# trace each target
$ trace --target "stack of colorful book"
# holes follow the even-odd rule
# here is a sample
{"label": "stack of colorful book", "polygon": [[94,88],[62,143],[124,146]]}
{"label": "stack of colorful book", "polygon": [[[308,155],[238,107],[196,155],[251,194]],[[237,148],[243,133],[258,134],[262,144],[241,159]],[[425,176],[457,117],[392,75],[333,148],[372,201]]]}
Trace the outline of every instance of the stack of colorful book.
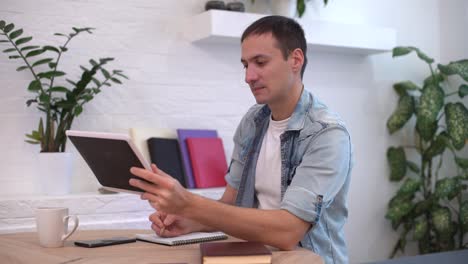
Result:
{"label": "stack of colorful book", "polygon": [[[223,143],[216,130],[186,129],[177,129],[175,138],[174,133],[156,133],[152,136],[148,137],[145,131],[146,148],[148,152],[150,162],[156,164],[159,168],[179,181],[184,187],[191,188],[199,188],[222,187],[226,185],[224,178],[227,172],[227,163]],[[132,139],[136,140],[137,131],[131,130]],[[141,141],[141,137],[137,140]]]}

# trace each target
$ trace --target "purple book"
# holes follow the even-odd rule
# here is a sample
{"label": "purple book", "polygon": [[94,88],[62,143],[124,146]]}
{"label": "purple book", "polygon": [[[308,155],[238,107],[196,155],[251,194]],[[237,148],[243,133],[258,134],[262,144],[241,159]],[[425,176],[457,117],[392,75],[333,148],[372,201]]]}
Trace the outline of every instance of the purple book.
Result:
{"label": "purple book", "polygon": [[177,131],[182,159],[184,169],[186,178],[186,184],[188,188],[196,188],[195,183],[193,175],[192,170],[191,162],[186,142],[186,138],[209,138],[214,137],[214,138],[218,137],[217,131],[215,130],[188,129],[177,129]]}

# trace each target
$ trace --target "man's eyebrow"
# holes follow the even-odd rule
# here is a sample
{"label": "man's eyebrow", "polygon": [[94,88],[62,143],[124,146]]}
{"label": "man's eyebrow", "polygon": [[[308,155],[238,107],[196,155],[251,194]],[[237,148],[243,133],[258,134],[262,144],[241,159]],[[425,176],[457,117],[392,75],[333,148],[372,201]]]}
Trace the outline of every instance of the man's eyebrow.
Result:
{"label": "man's eyebrow", "polygon": [[259,54],[257,55],[256,55],[247,59],[247,60],[241,58],[241,63],[246,63],[246,61],[257,60],[255,59],[262,58],[268,58],[270,57],[264,54]]}

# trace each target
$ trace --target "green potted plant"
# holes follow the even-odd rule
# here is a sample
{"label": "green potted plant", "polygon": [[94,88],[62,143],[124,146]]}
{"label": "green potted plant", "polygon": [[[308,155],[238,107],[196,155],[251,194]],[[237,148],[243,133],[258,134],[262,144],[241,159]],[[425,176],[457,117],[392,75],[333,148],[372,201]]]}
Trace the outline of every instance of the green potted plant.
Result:
{"label": "green potted plant", "polygon": [[[92,100],[96,95],[100,93],[102,88],[113,84],[121,84],[121,78],[129,79],[121,70],[108,71],[105,67],[113,58],[90,59],[88,66],[80,66],[82,73],[79,79],[66,78],[66,73],[59,68],[61,60],[68,49],[69,43],[76,37],[84,33],[92,33],[94,29],[89,27],[81,28],[72,27],[72,32],[68,34],[57,33],[53,34],[64,39],[63,44],[58,46],[50,45],[39,46],[31,44],[32,36],[24,36],[23,28],[15,28],[14,24],[0,20],[0,45],[9,46],[2,52],[7,54],[9,59],[22,61],[23,65],[17,68],[16,71],[30,71],[32,79],[27,88],[32,95],[26,102],[27,106],[35,106],[42,114],[35,129],[31,133],[26,135],[28,143],[40,145],[41,159],[46,156],[66,156],[62,162],[56,161],[57,157],[53,157],[53,161],[39,160],[39,166],[45,168],[55,166],[61,167],[65,163],[71,163],[69,154],[56,154],[65,152],[67,139],[64,131],[71,128],[74,120],[82,113],[84,105]],[[56,176],[59,178],[47,183],[47,188],[57,181],[63,180],[63,176]],[[52,170],[59,170],[59,168],[52,168]],[[50,155],[41,155],[46,153]]]}
{"label": "green potted plant", "polygon": [[[410,81],[397,82],[393,87],[399,98],[397,106],[387,122],[388,132],[392,134],[400,130],[406,125],[406,129],[412,130],[414,137],[411,142],[402,142],[400,146],[391,146],[386,153],[390,169],[390,181],[402,182],[399,189],[389,202],[386,217],[391,223],[392,227],[400,236],[391,253],[392,258],[399,251],[404,252],[408,241],[417,242],[420,254],[467,248],[468,244],[464,237],[468,230],[468,201],[467,197],[468,169],[468,158],[463,156],[468,138],[468,110],[462,98],[468,94],[468,60],[460,60],[434,66],[434,60],[415,47],[395,47],[393,51],[393,57],[400,57],[414,52],[428,67],[430,73],[420,86]],[[441,170],[443,162],[456,167],[455,173],[451,173],[446,170]],[[409,122],[415,116],[415,122]]]}

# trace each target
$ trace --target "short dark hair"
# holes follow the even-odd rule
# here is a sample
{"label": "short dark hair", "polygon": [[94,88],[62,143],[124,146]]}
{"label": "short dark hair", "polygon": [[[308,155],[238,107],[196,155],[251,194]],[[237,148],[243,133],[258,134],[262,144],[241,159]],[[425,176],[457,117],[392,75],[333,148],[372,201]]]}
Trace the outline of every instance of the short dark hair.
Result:
{"label": "short dark hair", "polygon": [[246,28],[241,37],[241,43],[248,37],[252,35],[260,35],[268,33],[271,33],[277,41],[284,58],[286,60],[290,53],[297,48],[301,49],[304,55],[304,63],[301,70],[301,77],[302,79],[307,63],[307,45],[304,32],[300,24],[293,19],[281,16],[267,16],[259,19]]}

